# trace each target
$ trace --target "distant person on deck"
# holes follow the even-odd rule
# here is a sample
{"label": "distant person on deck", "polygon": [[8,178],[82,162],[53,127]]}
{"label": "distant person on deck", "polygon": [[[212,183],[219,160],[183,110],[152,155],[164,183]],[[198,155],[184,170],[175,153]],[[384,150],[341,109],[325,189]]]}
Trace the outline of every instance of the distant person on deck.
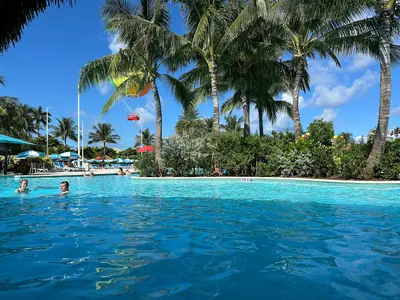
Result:
{"label": "distant person on deck", "polygon": [[22,193],[27,192],[29,191],[28,186],[28,180],[26,179],[22,179],[24,180],[21,180],[20,184],[20,188],[16,189],[15,192],[18,193]]}
{"label": "distant person on deck", "polygon": [[120,167],[117,173],[117,175],[126,175],[121,167]]}
{"label": "distant person on deck", "polygon": [[60,183],[61,196],[62,195],[64,195],[69,193],[69,183],[68,181],[64,181]]}

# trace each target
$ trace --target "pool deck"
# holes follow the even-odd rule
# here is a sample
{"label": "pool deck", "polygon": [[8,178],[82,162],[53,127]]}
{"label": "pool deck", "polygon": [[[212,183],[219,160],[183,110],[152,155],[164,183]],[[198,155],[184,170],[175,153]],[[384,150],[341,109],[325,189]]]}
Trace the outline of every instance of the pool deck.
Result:
{"label": "pool deck", "polygon": [[313,182],[330,183],[353,184],[400,184],[400,181],[385,181],[351,180],[347,180],[325,179],[303,178],[296,178],[274,177],[232,177],[228,176],[214,177],[143,177],[133,176],[132,179],[139,180],[228,180],[238,180],[251,178],[253,180],[272,181],[270,180],[289,181],[300,181]]}
{"label": "pool deck", "polygon": [[[24,175],[14,175],[15,178],[36,178],[55,177],[79,177],[83,176],[84,172],[78,171],[80,172],[72,171],[71,172],[67,172],[47,173],[43,173]],[[97,169],[93,169],[89,171],[92,172],[97,176],[106,176],[117,175],[117,169],[101,169],[95,170]]]}

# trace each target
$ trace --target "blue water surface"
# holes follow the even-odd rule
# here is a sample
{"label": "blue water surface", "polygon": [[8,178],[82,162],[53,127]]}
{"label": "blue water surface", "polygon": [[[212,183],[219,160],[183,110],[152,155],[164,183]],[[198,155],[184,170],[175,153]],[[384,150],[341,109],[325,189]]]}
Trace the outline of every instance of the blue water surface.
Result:
{"label": "blue water surface", "polygon": [[257,299],[400,299],[400,185],[366,185],[269,180],[246,183],[239,180],[140,180],[116,176],[92,177],[67,178],[71,185],[71,194],[65,197],[58,195],[58,186],[62,178],[29,179],[29,194],[14,194],[20,180],[0,177],[0,299]]}

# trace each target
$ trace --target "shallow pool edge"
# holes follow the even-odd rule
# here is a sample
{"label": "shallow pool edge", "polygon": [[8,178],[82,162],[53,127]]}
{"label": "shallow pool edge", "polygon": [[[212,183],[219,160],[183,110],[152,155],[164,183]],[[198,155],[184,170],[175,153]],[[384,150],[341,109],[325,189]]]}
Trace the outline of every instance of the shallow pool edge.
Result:
{"label": "shallow pool edge", "polygon": [[348,184],[376,184],[380,185],[395,184],[400,184],[400,181],[385,181],[351,180],[347,180],[325,179],[303,178],[298,178],[292,177],[294,178],[272,177],[252,177],[248,176],[238,177],[227,176],[221,177],[143,177],[133,176],[130,178],[137,180],[238,180],[248,178],[255,180],[272,181],[299,181],[314,182],[318,182]]}

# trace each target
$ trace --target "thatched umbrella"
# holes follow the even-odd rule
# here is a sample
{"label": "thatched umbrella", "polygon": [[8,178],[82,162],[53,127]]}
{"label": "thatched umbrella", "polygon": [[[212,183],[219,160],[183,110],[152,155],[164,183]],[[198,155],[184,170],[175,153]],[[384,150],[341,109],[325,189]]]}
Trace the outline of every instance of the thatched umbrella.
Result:
{"label": "thatched umbrella", "polygon": [[15,45],[21,38],[23,30],[26,26],[28,24],[41,13],[46,10],[47,7],[51,5],[58,5],[66,3],[73,5],[77,0],[0,0],[0,54],[6,51],[10,44]]}

